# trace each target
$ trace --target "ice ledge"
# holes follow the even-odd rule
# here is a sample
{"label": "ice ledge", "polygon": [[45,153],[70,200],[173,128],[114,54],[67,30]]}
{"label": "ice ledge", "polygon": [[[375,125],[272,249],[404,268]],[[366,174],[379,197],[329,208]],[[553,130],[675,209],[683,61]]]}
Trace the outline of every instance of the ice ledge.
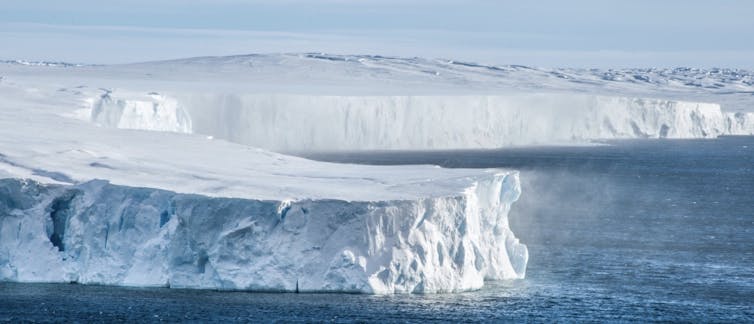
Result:
{"label": "ice ledge", "polygon": [[292,201],[215,198],[155,189],[120,186],[97,180],[71,186],[47,185],[28,180],[0,179],[0,280],[30,282],[74,282],[93,284],[272,291],[323,291],[377,293],[422,293],[462,291],[481,288],[486,280],[523,278],[528,257],[526,246],[518,242],[508,225],[508,211],[521,194],[518,173],[501,171],[469,184],[467,190],[456,195],[405,200],[351,201],[321,199]]}
{"label": "ice ledge", "polygon": [[202,134],[256,147],[279,151],[394,149],[453,149],[494,148],[522,145],[542,145],[583,143],[595,140],[640,138],[714,138],[721,135],[754,135],[754,113],[723,113],[719,104],[570,93],[524,93],[501,95],[415,96],[339,96],[268,94],[177,93],[170,96],[144,96],[125,92],[115,94],[106,94],[92,102],[92,120],[100,124],[121,128],[155,130]]}

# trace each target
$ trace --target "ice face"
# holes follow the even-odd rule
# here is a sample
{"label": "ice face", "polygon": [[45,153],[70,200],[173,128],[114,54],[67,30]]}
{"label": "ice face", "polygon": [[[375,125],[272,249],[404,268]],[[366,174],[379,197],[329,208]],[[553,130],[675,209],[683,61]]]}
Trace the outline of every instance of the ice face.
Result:
{"label": "ice face", "polygon": [[334,150],[494,148],[516,145],[585,143],[593,140],[635,138],[710,138],[722,135],[754,135],[754,113],[750,95],[754,89],[754,74],[745,70],[725,69],[628,69],[614,70],[546,69],[517,66],[493,66],[448,60],[302,53],[298,54],[250,55],[196,58],[115,66],[100,66],[0,64],[0,73],[7,76],[5,84],[51,92],[50,97],[74,97],[76,102],[66,105],[61,100],[59,111],[79,107],[78,116],[102,126],[132,129],[194,133],[277,151]]}
{"label": "ice face", "polygon": [[[160,89],[163,81],[152,83],[140,73],[113,74],[90,70],[56,70],[49,66],[24,67],[40,70],[15,72],[0,84],[0,239],[0,280],[43,282],[75,282],[120,285],[263,290],[344,291],[372,293],[461,291],[481,287],[485,279],[511,279],[524,277],[528,252],[508,228],[507,213],[519,194],[517,173],[507,170],[444,169],[433,166],[405,166],[383,167],[317,162],[217,139],[195,131],[197,117],[190,115],[186,103]],[[112,89],[113,82],[135,87]],[[144,92],[138,88],[148,84],[156,89]],[[241,125],[227,124],[234,130]]]}
{"label": "ice face", "polygon": [[[472,148],[486,148],[525,144],[571,143],[606,138],[713,137],[724,134],[751,134],[754,127],[752,112],[722,110],[719,105],[705,102],[745,103],[750,100],[751,74],[735,71],[626,71],[608,74],[591,71],[551,71],[514,66],[494,67],[455,62],[377,57],[347,57],[305,54],[207,58],[115,66],[100,66],[0,64],[0,280],[41,281],[228,289],[323,291],[352,291],[376,293],[457,291],[481,287],[485,279],[523,278],[528,254],[509,229],[506,214],[520,193],[517,173],[504,170],[451,170],[428,166],[373,167],[315,162],[249,146],[254,145],[280,150]],[[700,86],[678,85],[679,80],[700,80]],[[661,90],[647,91],[646,83]]]}
{"label": "ice face", "polygon": [[241,94],[202,95],[178,94],[172,105],[162,107],[161,103],[128,98],[128,94],[114,102],[110,95],[94,102],[95,111],[121,113],[123,105],[154,107],[179,115],[162,119],[187,121],[167,127],[161,123],[145,123],[142,116],[121,114],[118,120],[130,128],[184,132],[188,130],[183,124],[193,125],[193,131],[243,144],[279,151],[392,149],[450,149],[495,148],[521,145],[583,143],[593,140],[642,138],[712,138],[722,135],[754,135],[754,113],[723,113],[718,104],[652,99],[552,93],[528,93],[499,96],[336,96]]}
{"label": "ice face", "polygon": [[482,287],[485,279],[506,279],[523,278],[528,257],[526,247],[518,241],[508,227],[507,211],[521,193],[517,173],[498,173],[473,183],[459,195],[410,200],[365,201],[319,200],[284,201],[217,198],[152,189],[112,185],[104,181],[92,181],[73,186],[43,185],[30,180],[0,179],[0,280],[31,282],[71,282],[117,285],[284,291],[324,291],[378,293],[417,293],[462,291]]}
{"label": "ice face", "polygon": [[185,111],[179,107],[175,100],[155,93],[150,94],[143,99],[131,97],[130,99],[114,99],[109,91],[98,98],[91,98],[92,105],[90,114],[92,122],[105,126],[126,129],[135,129],[192,133],[191,119]]}

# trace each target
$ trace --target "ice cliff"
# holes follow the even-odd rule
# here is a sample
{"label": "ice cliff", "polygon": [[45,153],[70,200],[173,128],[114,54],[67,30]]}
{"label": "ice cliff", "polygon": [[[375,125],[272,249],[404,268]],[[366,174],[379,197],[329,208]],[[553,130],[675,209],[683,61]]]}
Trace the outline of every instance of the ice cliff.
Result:
{"label": "ice cliff", "polygon": [[35,282],[72,282],[120,285],[287,291],[340,291],[373,293],[462,291],[481,287],[485,280],[523,278],[528,256],[508,226],[508,212],[521,191],[516,171],[503,170],[444,169],[432,166],[373,166],[324,163],[271,152],[317,150],[493,148],[512,145],[568,144],[615,138],[710,138],[722,135],[754,133],[754,115],[751,110],[752,74],[741,70],[547,70],[516,66],[488,66],[456,61],[372,56],[343,56],[305,53],[202,58],[112,66],[0,63],[0,280]]}
{"label": "ice cliff", "polygon": [[[392,149],[449,149],[496,148],[520,145],[583,143],[596,140],[642,138],[712,138],[722,135],[754,135],[754,113],[738,112],[722,112],[718,104],[669,100],[554,93],[535,93],[500,95],[432,96],[331,96],[264,94],[180,94],[168,100],[163,97],[145,100],[122,95],[121,99],[113,99],[117,94],[106,94],[93,103],[93,120],[115,127],[199,133],[257,147],[280,151]],[[162,111],[164,117],[145,119],[143,114],[122,107],[146,107],[147,112]],[[103,120],[102,115],[110,116],[112,121]]]}
{"label": "ice cliff", "polygon": [[102,66],[0,64],[0,71],[6,78],[6,83],[35,87],[44,84],[60,86],[62,91],[53,95],[77,99],[69,106],[87,105],[79,117],[106,127],[199,134],[277,151],[334,150],[496,148],[517,145],[541,145],[583,143],[598,140],[638,138],[712,138],[723,135],[754,135],[754,73],[736,69],[548,69],[511,65],[501,66],[437,59],[388,57],[373,55],[334,55],[319,53],[299,53],[205,57],[122,65]]}
{"label": "ice cliff", "polygon": [[[121,98],[113,91],[83,87],[64,87],[39,81],[34,86],[0,83],[0,221],[0,280],[31,282],[74,282],[94,284],[286,291],[326,291],[379,293],[449,292],[480,288],[486,280],[523,278],[527,259],[526,247],[518,242],[508,225],[508,211],[520,192],[517,172],[502,170],[444,169],[433,166],[375,166],[322,163],[186,132],[194,123],[180,117],[184,107],[172,97],[149,93]],[[95,101],[83,102],[86,90],[99,94]],[[171,127],[174,132],[143,131],[138,129],[166,130]]]}
{"label": "ice cliff", "polygon": [[112,97],[109,90],[99,97],[86,100],[92,103],[90,115],[93,122],[107,126],[125,129],[137,129],[159,131],[167,131],[188,133],[192,131],[191,119],[185,111],[179,107],[177,102],[171,98],[167,98],[156,93],[152,93],[142,96],[131,96],[126,99]]}
{"label": "ice cliff", "polygon": [[523,278],[528,255],[526,247],[518,241],[508,227],[507,215],[511,204],[518,198],[520,191],[517,173],[501,172],[470,184],[466,191],[456,195],[418,199],[374,201],[345,201],[336,199],[287,201],[217,198],[153,189],[113,185],[103,181],[91,181],[72,186],[44,185],[33,181],[12,179],[0,179],[0,280],[31,282],[76,282],[89,284],[284,291],[328,291],[374,293],[416,293],[461,291],[483,287],[484,280]]}

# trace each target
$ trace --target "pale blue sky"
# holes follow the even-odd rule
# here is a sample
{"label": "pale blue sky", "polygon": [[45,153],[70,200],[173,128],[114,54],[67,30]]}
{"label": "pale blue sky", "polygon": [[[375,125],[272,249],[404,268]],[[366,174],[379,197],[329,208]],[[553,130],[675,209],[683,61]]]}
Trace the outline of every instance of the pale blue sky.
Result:
{"label": "pale blue sky", "polygon": [[594,0],[548,1],[467,1],[325,0],[315,1],[281,0],[244,1],[240,0],[144,0],[106,1],[80,0],[62,1],[4,0],[0,18],[0,59],[59,60],[96,63],[115,63],[205,55],[303,51],[436,57],[462,59],[499,64],[523,64],[545,66],[615,67],[638,66],[716,66],[754,68],[754,2],[742,0],[693,1],[667,0],[600,1]]}

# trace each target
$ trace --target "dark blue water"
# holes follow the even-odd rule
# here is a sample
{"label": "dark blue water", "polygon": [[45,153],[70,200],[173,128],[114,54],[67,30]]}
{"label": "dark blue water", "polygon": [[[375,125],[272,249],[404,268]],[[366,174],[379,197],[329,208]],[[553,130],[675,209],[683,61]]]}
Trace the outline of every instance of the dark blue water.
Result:
{"label": "dark blue water", "polygon": [[65,319],[107,321],[117,320],[270,321],[442,321],[457,322],[582,320],[754,322],[754,137],[727,137],[713,140],[624,141],[597,147],[524,148],[488,151],[416,152],[384,152],[311,155],[322,160],[379,164],[437,164],[449,167],[503,167],[521,169],[523,195],[511,212],[511,226],[519,238],[529,246],[530,256],[526,280],[489,283],[483,290],[461,294],[380,296],[324,294],[272,294],[156,289],[143,289],[51,284],[0,284],[0,321]]}

